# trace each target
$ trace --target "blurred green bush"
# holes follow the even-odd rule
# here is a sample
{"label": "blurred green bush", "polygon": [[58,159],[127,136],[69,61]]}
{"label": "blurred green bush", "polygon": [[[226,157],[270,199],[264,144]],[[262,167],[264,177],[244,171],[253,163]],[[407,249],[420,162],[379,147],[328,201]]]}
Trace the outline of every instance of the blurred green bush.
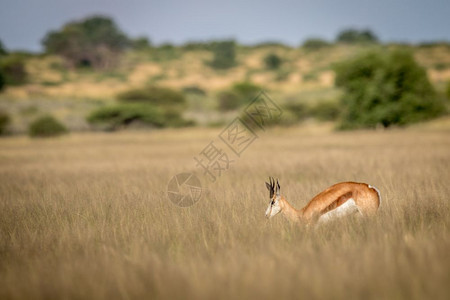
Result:
{"label": "blurred green bush", "polygon": [[[339,101],[325,100],[321,100],[315,104],[301,102],[299,99],[291,99],[282,106],[282,114],[280,119],[270,119],[268,118],[264,120],[264,126],[272,126],[276,125],[281,126],[291,126],[302,122],[309,119],[315,119],[319,121],[333,121],[337,120],[341,112]],[[254,122],[244,113],[239,116],[246,122],[254,123]]]}
{"label": "blurred green bush", "polygon": [[353,43],[374,43],[378,42],[378,38],[371,30],[367,29],[363,30],[351,29],[345,29],[338,33],[336,40],[337,42],[350,44]]}
{"label": "blurred green bush", "polygon": [[242,105],[241,100],[236,92],[232,91],[224,91],[219,93],[218,98],[219,104],[218,102],[218,107],[220,111],[226,111],[238,109]]}
{"label": "blurred green bush", "polygon": [[30,124],[28,131],[30,137],[50,137],[59,136],[68,132],[67,128],[60,122],[51,115],[47,115],[39,118]]}
{"label": "blurred green bush", "polygon": [[1,40],[0,41],[0,57],[6,55],[7,53],[7,52]]}
{"label": "blurred green bush", "polygon": [[316,104],[310,108],[309,109],[309,115],[315,118],[320,121],[336,121],[340,116],[342,111],[341,106],[338,101],[333,101],[328,100],[324,101],[321,101]]}
{"label": "blurred green bush", "polygon": [[152,105],[143,103],[126,103],[102,107],[95,110],[88,115],[87,121],[92,124],[103,125],[108,130],[116,130],[122,127],[125,127],[135,121],[139,121],[146,124],[156,127],[164,127],[165,122],[162,110]]}
{"label": "blurred green bush", "polygon": [[139,124],[148,127],[160,128],[167,127],[176,127],[191,126],[195,124],[192,121],[184,120],[181,115],[179,110],[172,108],[162,108],[146,103],[123,103],[114,105],[101,107],[95,110],[88,115],[87,120],[90,124],[96,125],[105,130],[116,130],[128,127],[133,124]]}
{"label": "blurred green bush", "polygon": [[218,98],[218,109],[221,111],[226,111],[238,109],[242,106],[247,104],[253,100],[262,89],[261,87],[248,81],[240,82],[233,84],[230,89],[219,93]]}
{"label": "blurred green bush", "polygon": [[205,90],[197,86],[193,85],[191,86],[187,86],[183,88],[183,92],[188,94],[192,94],[201,96],[205,96],[207,94]]}
{"label": "blurred green bush", "polygon": [[[293,102],[286,104],[283,108],[283,114],[282,119],[286,117],[286,116],[291,119],[288,123],[292,123],[293,119],[297,123],[303,121],[309,118],[313,118],[322,121],[333,121],[337,120],[340,115],[341,111],[340,104],[336,101],[326,100],[322,100],[316,103],[308,105],[300,102]],[[282,121],[281,119],[281,124],[287,123]]]}
{"label": "blurred green bush", "polygon": [[244,81],[242,82],[234,83],[231,89],[239,95],[239,97],[244,98],[244,102],[249,102],[263,89],[260,86],[253,83],[249,81]]}
{"label": "blurred green bush", "polygon": [[381,124],[385,127],[393,125],[402,125],[429,119],[440,115],[444,110],[443,104],[438,98],[432,86],[427,77],[425,70],[416,63],[411,53],[403,50],[397,50],[386,54],[375,52],[368,53],[335,66],[336,75],[335,84],[343,89],[345,93],[341,100],[343,110],[342,121],[340,127],[344,129],[361,128],[369,128]]}
{"label": "blurred green bush", "polygon": [[150,40],[147,37],[143,36],[131,40],[131,47],[135,50],[139,51],[148,50],[152,48],[152,44]]}
{"label": "blurred green bush", "polygon": [[0,92],[4,89],[5,83],[5,78],[1,69],[0,70]]}
{"label": "blurred green bush", "polygon": [[447,100],[450,100],[450,81],[449,81],[446,86],[446,90],[445,92]]}
{"label": "blurred green bush", "polygon": [[213,53],[213,60],[208,64],[212,67],[216,69],[227,69],[236,66],[236,44],[234,40],[227,40],[225,41],[212,42],[211,46]]}
{"label": "blurred green bush", "polygon": [[241,100],[237,92],[230,90],[226,90],[228,91],[223,91],[218,94],[218,109],[221,111],[229,111],[238,109],[242,104]]}
{"label": "blurred green bush", "polygon": [[308,117],[309,115],[309,107],[303,103],[299,102],[292,102],[285,104],[283,107],[283,114],[282,118],[286,117],[285,116],[284,112],[289,112],[296,121],[297,123],[302,121]]}
{"label": "blurred green bush", "polygon": [[266,55],[264,59],[264,62],[267,69],[274,70],[278,69],[281,65],[282,64],[282,60],[278,55],[274,53],[269,53],[271,54]]}
{"label": "blurred green bush", "polygon": [[183,50],[189,51],[208,50],[212,50],[212,42],[202,41],[189,41],[187,42],[181,46]]}
{"label": "blurred green bush", "polygon": [[0,135],[4,135],[6,133],[8,125],[9,125],[11,120],[9,114],[3,111],[0,111]]}
{"label": "blurred green bush", "polygon": [[8,54],[10,55],[0,57],[0,91],[4,85],[18,85],[25,84],[27,81],[28,75],[26,71],[25,64],[25,59],[22,55],[14,53]]}
{"label": "blurred green bush", "polygon": [[125,102],[136,103],[136,102],[152,104],[152,105],[173,106],[184,106],[186,103],[186,99],[182,93],[172,89],[163,87],[151,86],[147,86],[147,87],[131,89],[118,94],[117,99],[121,102]]}
{"label": "blurred green bush", "polygon": [[329,42],[319,38],[312,38],[305,40],[303,44],[302,45],[303,48],[307,50],[316,50],[324,48],[331,46],[331,45]]}
{"label": "blurred green bush", "polygon": [[115,130],[127,127],[134,124],[139,124],[148,127],[154,127],[158,128],[165,127],[177,127],[194,125],[192,121],[183,120],[182,113],[186,105],[186,101],[184,95],[178,91],[167,88],[152,86],[142,88],[129,90],[119,94],[117,98],[120,103],[114,105],[101,107],[90,113],[87,117],[87,121],[91,124],[95,125],[107,130]]}

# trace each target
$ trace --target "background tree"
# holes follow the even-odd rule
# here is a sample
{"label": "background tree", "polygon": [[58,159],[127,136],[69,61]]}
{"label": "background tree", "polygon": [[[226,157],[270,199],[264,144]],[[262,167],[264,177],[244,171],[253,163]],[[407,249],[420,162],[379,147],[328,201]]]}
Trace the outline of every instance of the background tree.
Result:
{"label": "background tree", "polygon": [[218,94],[218,109],[221,111],[229,111],[238,109],[242,104],[242,100],[236,92],[232,90],[225,90],[227,91],[223,91]]}
{"label": "background tree", "polygon": [[6,132],[7,128],[10,123],[11,119],[8,113],[5,112],[0,110],[0,135],[4,135]]}
{"label": "background tree", "polygon": [[112,19],[104,16],[93,16],[80,21],[72,22],[65,25],[61,30],[49,32],[44,39],[43,42],[46,52],[61,55],[72,66],[91,66],[95,68],[106,68],[114,66],[120,53],[129,45],[129,41],[125,34],[121,31]]}
{"label": "background tree", "polygon": [[247,103],[253,100],[256,96],[262,89],[263,88],[249,81],[244,81],[242,82],[238,82],[234,84],[233,83],[232,90],[235,92],[241,97],[243,101]]}
{"label": "background tree", "polygon": [[181,47],[185,50],[191,51],[200,50],[212,50],[212,43],[208,41],[188,41]]}
{"label": "background tree", "polygon": [[67,128],[59,121],[50,115],[46,115],[39,118],[34,121],[29,125],[28,132],[29,136],[34,137],[50,137],[59,136],[69,132],[68,131]]}
{"label": "background tree", "polygon": [[212,62],[209,63],[213,68],[220,69],[227,69],[232,67],[236,65],[236,44],[234,40],[228,40],[226,41],[215,42],[211,45],[214,56]]}
{"label": "background tree", "polygon": [[5,55],[7,54],[7,52],[0,39],[0,58]]}
{"label": "background tree", "polygon": [[179,127],[192,125],[193,121],[185,120],[182,115],[186,105],[186,97],[179,91],[164,87],[149,86],[131,89],[118,94],[117,97],[118,103],[101,107],[91,112],[87,117],[88,122],[105,130],[116,130],[138,124],[143,127]]}
{"label": "background tree", "polygon": [[274,70],[279,68],[282,63],[282,60],[277,54],[271,53],[264,58],[264,61],[266,68]]}
{"label": "background tree", "polygon": [[6,56],[0,57],[0,91],[4,85],[20,85],[26,83],[28,76],[26,70],[25,64],[25,60],[24,56],[18,53],[13,53]]}
{"label": "background tree", "polygon": [[232,85],[230,89],[221,92],[218,96],[218,106],[219,110],[224,111],[234,110],[239,108],[244,105],[246,105],[253,100],[262,89],[261,87],[252,83],[252,82],[245,81],[243,82],[238,82]]}
{"label": "background tree", "polygon": [[150,41],[147,37],[140,37],[133,39],[131,42],[132,48],[136,50],[144,50],[148,49],[152,47],[152,45]]}
{"label": "background tree", "polygon": [[450,100],[450,81],[448,81],[446,87],[446,93],[445,91],[447,99]]}
{"label": "background tree", "polygon": [[425,70],[416,63],[410,52],[397,50],[386,55],[374,52],[356,58],[336,66],[336,85],[344,89],[345,93],[341,103],[343,110],[342,128],[351,128],[374,127],[379,123],[386,127],[396,124],[401,125],[420,121],[436,117],[444,111],[443,103],[438,98],[427,77]]}
{"label": "background tree", "polygon": [[146,86],[141,88],[135,88],[122,92],[117,95],[117,99],[122,102],[126,103],[135,102],[148,103],[157,106],[176,106],[184,108],[186,104],[186,100],[185,95],[180,92],[176,90],[165,87],[151,86]]}
{"label": "background tree", "polygon": [[318,38],[310,38],[306,40],[305,40],[302,46],[304,49],[311,50],[315,50],[328,47],[330,46],[330,43],[322,39]]}
{"label": "background tree", "polygon": [[4,89],[5,83],[5,79],[3,74],[1,70],[0,71],[0,92]]}
{"label": "background tree", "polygon": [[6,85],[19,85],[25,83],[27,79],[27,74],[25,66],[25,57],[19,53],[8,54],[1,41],[0,42],[0,91],[2,91]]}
{"label": "background tree", "polygon": [[351,29],[347,29],[342,31],[337,35],[336,41],[338,42],[345,43],[366,43],[371,42],[373,43],[378,42],[378,38],[372,31],[368,29],[364,30]]}

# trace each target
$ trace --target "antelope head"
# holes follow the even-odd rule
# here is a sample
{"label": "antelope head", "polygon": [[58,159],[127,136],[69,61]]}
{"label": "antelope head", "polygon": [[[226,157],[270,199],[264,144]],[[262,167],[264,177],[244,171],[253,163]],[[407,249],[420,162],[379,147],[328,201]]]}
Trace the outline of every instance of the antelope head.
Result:
{"label": "antelope head", "polygon": [[269,177],[269,183],[265,182],[266,186],[270,193],[270,202],[265,214],[267,218],[270,218],[281,212],[280,199],[281,201],[280,186],[278,180],[278,178],[276,182],[275,181],[272,177]]}

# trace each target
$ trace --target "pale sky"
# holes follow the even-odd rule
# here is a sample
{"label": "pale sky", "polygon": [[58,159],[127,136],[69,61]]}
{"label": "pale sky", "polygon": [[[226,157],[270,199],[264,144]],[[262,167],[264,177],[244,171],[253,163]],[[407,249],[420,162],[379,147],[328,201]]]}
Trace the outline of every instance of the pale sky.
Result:
{"label": "pale sky", "polygon": [[297,46],[308,37],[319,37],[333,41],[338,31],[347,28],[370,28],[384,41],[419,42],[437,40],[450,40],[450,0],[306,0],[294,1],[282,0],[274,1],[198,0],[192,1],[160,0],[0,0],[0,39],[8,50],[24,49],[34,51],[41,51],[41,40],[49,30],[59,29],[64,23],[95,14],[100,14],[113,17],[121,29],[131,37],[146,35],[155,44],[166,42],[178,44],[188,41],[230,38],[235,38],[240,42],[249,44],[265,41],[278,41]]}

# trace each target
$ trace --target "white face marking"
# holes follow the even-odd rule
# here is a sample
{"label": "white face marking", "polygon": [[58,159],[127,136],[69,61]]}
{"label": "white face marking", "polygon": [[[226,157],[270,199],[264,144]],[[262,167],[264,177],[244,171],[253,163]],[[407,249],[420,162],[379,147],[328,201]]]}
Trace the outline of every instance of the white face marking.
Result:
{"label": "white face marking", "polygon": [[355,202],[353,198],[350,198],[343,204],[337,208],[326,213],[321,216],[320,217],[318,221],[320,223],[328,222],[328,221],[349,215],[353,214],[359,211],[358,207]]}
{"label": "white face marking", "polygon": [[278,196],[274,199],[276,200],[271,200],[265,214],[267,218],[270,218],[281,212],[280,201],[279,202],[280,197]]}

